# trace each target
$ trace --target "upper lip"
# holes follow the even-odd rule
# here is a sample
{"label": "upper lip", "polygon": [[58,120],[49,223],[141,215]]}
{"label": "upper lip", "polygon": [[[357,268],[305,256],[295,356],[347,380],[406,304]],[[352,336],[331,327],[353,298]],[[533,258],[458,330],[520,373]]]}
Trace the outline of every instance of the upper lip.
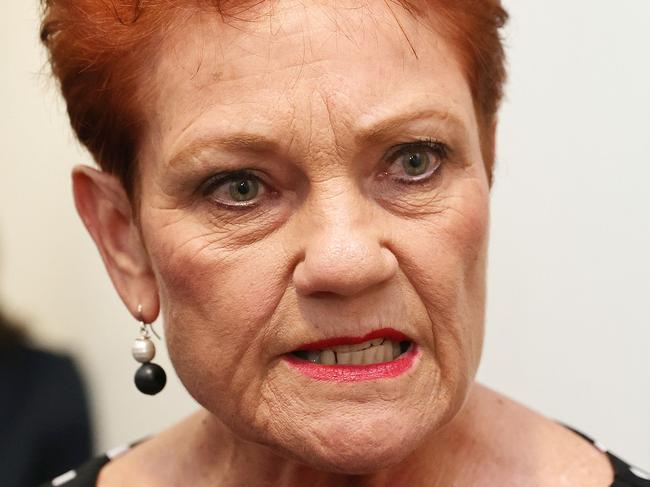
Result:
{"label": "upper lip", "polygon": [[314,342],[304,344],[299,346],[296,350],[318,350],[335,347],[341,345],[352,345],[362,343],[366,341],[378,338],[385,338],[394,341],[412,341],[408,336],[401,332],[392,328],[383,328],[374,330],[362,336],[344,336],[328,338]]}

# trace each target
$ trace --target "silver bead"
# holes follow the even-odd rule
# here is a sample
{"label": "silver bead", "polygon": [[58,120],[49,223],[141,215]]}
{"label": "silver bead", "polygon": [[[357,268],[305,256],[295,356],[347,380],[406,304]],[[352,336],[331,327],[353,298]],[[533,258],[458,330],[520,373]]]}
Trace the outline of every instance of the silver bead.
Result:
{"label": "silver bead", "polygon": [[151,340],[147,338],[140,337],[135,340],[132,347],[132,354],[135,360],[141,363],[146,363],[151,361],[154,357],[156,352],[155,350],[155,346]]}

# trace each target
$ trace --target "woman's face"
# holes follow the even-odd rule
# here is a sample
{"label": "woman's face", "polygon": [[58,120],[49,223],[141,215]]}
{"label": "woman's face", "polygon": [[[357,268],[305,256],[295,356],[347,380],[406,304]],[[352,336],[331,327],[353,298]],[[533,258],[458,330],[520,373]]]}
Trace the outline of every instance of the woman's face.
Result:
{"label": "woman's face", "polygon": [[[142,151],[139,210],[142,238],[158,283],[170,356],[181,380],[195,399],[241,437],[270,446],[282,454],[326,470],[354,473],[370,471],[405,458],[428,434],[446,424],[463,404],[479,361],[483,332],[485,263],[488,226],[488,185],[470,91],[452,47],[429,26],[393,4],[373,0],[360,7],[334,7],[323,3],[283,2],[255,20],[220,22],[215,15],[186,24],[164,42],[150,89],[155,98]],[[318,374],[318,363],[302,370],[299,357],[287,358],[305,344],[337,337],[360,337],[389,327],[413,341],[408,364],[390,375]]]}

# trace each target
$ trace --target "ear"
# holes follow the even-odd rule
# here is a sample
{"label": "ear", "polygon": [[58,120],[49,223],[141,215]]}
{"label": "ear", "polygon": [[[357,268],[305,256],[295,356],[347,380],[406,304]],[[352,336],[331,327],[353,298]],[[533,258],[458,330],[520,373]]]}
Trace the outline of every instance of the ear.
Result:
{"label": "ear", "polygon": [[[120,181],[113,175],[85,166],[78,166],[73,169],[72,177],[75,205],[80,216],[98,249],[113,283],[122,300],[135,318],[149,323],[155,320],[159,312],[159,302],[157,285],[147,253],[142,241],[131,203]],[[138,312],[138,304],[142,304],[142,316]]]}

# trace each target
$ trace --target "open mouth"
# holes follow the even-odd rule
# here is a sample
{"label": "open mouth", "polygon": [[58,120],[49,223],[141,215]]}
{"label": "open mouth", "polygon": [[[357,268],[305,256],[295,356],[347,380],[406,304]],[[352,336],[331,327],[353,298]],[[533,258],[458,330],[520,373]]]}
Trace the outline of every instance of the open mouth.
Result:
{"label": "open mouth", "polygon": [[308,377],[319,381],[352,382],[393,378],[404,374],[416,365],[419,352],[417,344],[402,332],[391,328],[383,328],[369,333],[363,336],[351,337],[335,337],[301,345],[298,349],[284,355],[286,364]]}
{"label": "open mouth", "polygon": [[317,350],[298,350],[291,353],[294,357],[316,364],[327,365],[369,365],[390,362],[396,359],[409,350],[413,342],[405,340],[401,341],[397,341],[385,338],[375,338],[358,344],[334,346]]}

